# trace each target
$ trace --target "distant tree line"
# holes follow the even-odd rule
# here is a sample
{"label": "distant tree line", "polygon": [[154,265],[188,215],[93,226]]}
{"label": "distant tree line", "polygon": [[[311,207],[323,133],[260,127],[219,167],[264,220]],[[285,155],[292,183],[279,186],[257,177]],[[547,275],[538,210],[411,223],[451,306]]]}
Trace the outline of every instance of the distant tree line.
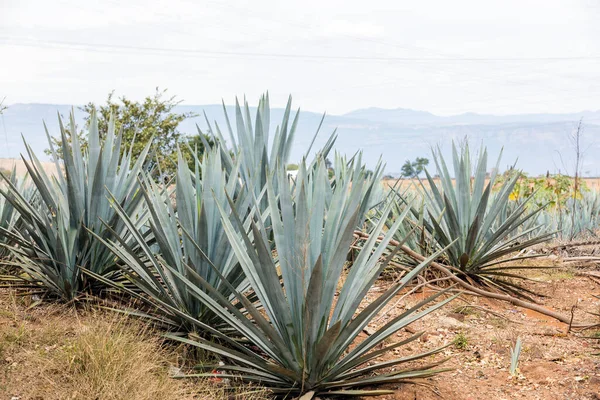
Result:
{"label": "distant tree line", "polygon": [[415,178],[424,171],[425,167],[429,164],[429,159],[422,157],[417,157],[414,161],[406,160],[402,167],[401,173],[402,177],[407,178]]}

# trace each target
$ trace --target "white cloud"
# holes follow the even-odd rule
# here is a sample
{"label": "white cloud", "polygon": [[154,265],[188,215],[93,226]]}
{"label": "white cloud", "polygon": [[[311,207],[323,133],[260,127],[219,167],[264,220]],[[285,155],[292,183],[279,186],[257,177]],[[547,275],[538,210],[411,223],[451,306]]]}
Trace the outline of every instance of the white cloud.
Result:
{"label": "white cloud", "polygon": [[[444,114],[470,111],[491,113],[564,112],[600,108],[600,59],[516,61],[468,61],[463,58],[499,58],[600,56],[599,9],[596,2],[560,0],[509,0],[501,2],[427,0],[422,2],[309,0],[303,2],[191,0],[161,1],[108,1],[97,3],[68,0],[3,0],[0,12],[0,48],[1,54],[0,97],[6,96],[9,103],[22,102],[80,103],[103,100],[110,89],[137,99],[149,94],[155,86],[166,87],[189,103],[214,103],[245,94],[252,100],[265,90],[270,90],[275,104],[282,105],[290,92],[303,108],[317,111],[342,112],[367,106],[415,108]],[[143,50],[148,48],[195,49],[203,52]],[[361,60],[322,58],[331,56],[366,58]],[[454,60],[421,60],[435,57],[450,57]],[[294,54],[316,56],[307,58],[287,57]],[[130,46],[131,50],[101,45]]]}
{"label": "white cloud", "polygon": [[335,37],[349,37],[378,38],[384,37],[384,26],[378,24],[365,21],[332,20],[323,26],[322,31],[324,36]]}

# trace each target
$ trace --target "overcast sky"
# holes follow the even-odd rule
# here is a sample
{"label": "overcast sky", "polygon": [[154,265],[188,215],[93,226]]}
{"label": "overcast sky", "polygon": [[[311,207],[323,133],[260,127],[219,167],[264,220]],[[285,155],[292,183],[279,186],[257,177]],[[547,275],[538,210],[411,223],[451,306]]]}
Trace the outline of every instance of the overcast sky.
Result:
{"label": "overcast sky", "polygon": [[8,104],[30,102],[73,104],[104,100],[110,90],[138,99],[152,93],[155,87],[167,88],[188,104],[232,103],[234,96],[246,94],[253,104],[261,92],[269,90],[274,106],[282,105],[291,92],[296,104],[307,110],[339,114],[363,107],[406,108],[425,110],[444,115],[471,111],[496,114],[544,112],[556,113],[600,109],[600,0],[541,0],[465,1],[461,0],[397,1],[331,0],[269,1],[181,0],[159,1],[138,0],[93,2],[82,0],[0,0],[0,100],[5,96]]}

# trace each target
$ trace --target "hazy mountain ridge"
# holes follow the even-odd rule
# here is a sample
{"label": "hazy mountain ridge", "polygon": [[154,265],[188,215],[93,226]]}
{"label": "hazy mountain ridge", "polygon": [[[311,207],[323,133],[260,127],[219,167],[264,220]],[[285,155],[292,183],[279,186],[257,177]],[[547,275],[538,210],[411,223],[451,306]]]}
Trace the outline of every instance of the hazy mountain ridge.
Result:
{"label": "hazy mountain ridge", "polygon": [[[569,135],[575,128],[578,121],[583,118],[584,128],[584,142],[587,149],[583,171],[590,175],[600,175],[600,159],[595,156],[600,152],[600,110],[566,114],[529,114],[500,116],[469,113],[452,116],[438,116],[428,112],[400,109],[367,108],[353,111],[342,115],[327,115],[315,145],[320,147],[337,126],[338,137],[336,149],[349,155],[353,154],[359,149],[364,150],[364,161],[373,166],[381,154],[387,165],[386,172],[397,173],[406,159],[413,159],[418,156],[429,156],[431,146],[439,145],[446,151],[450,149],[450,142],[468,137],[474,147],[478,148],[482,141],[487,147],[493,162],[504,147],[503,166],[512,165],[518,157],[518,167],[532,174],[549,172],[568,171],[572,166],[572,152]],[[13,104],[3,114],[4,125],[0,127],[0,157],[15,158],[24,151],[21,132],[41,160],[47,158],[42,152],[48,145],[42,121],[46,122],[51,135],[58,134],[57,112],[66,117],[72,108],[68,105],[40,104]],[[200,116],[183,122],[179,127],[182,132],[195,133],[197,124],[204,132],[208,127],[201,112],[205,112],[214,129],[216,121],[226,138],[229,139],[221,105],[180,105],[175,110],[179,112],[195,111]],[[291,158],[298,160],[302,157],[320,122],[322,114],[306,111],[301,111],[296,140],[296,146]],[[276,108],[271,110],[271,120],[273,127],[281,122],[284,109]],[[78,124],[82,122],[83,113],[75,107],[75,113]],[[234,118],[233,107],[227,106],[230,118]],[[254,117],[256,110],[252,109],[251,113]]]}
{"label": "hazy mountain ridge", "polygon": [[401,108],[393,109],[386,109],[373,107],[371,108],[355,110],[345,114],[342,116],[353,118],[364,119],[372,121],[379,121],[384,120],[406,125],[421,124],[446,125],[461,124],[467,125],[478,124],[488,125],[493,124],[528,123],[543,123],[573,121],[578,121],[583,118],[588,123],[600,124],[600,110],[594,111],[584,111],[577,113],[551,114],[527,114],[505,115],[497,115],[470,113],[466,113],[449,116],[440,116],[424,111],[419,111]]}

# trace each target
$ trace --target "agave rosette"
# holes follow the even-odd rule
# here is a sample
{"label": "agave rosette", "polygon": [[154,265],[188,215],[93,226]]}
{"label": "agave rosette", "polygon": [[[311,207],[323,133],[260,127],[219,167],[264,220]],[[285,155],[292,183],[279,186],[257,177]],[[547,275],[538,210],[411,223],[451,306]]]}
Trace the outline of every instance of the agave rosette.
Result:
{"label": "agave rosette", "polygon": [[[179,152],[176,184],[172,192],[158,185],[147,174],[142,177],[142,192],[145,198],[149,215],[146,226],[141,229],[122,207],[115,203],[115,210],[128,229],[121,235],[115,235],[110,239],[97,238],[120,259],[119,265],[128,281],[134,285],[134,289],[120,281],[112,281],[86,270],[87,273],[115,288],[125,291],[151,305],[153,309],[152,313],[129,310],[129,313],[153,319],[185,332],[195,330],[197,326],[189,323],[189,319],[220,327],[221,321],[184,281],[196,282],[196,277],[200,277],[213,287],[220,296],[233,300],[231,287],[240,292],[246,291],[248,283],[225,234],[217,204],[222,204],[229,214],[232,209],[249,224],[252,196],[243,186],[239,178],[240,159],[235,161],[230,173],[223,168],[219,149],[215,147],[204,154],[202,160],[195,158],[195,171],[190,171],[186,161]],[[175,194],[177,205],[173,204],[172,194]],[[228,283],[224,284],[220,277],[225,277]],[[231,208],[227,199],[232,199]]]}
{"label": "agave rosette", "polygon": [[[143,225],[143,197],[139,191],[138,174],[142,171],[150,142],[134,164],[129,151],[121,155],[121,134],[116,132],[114,120],[110,121],[107,132],[101,137],[95,112],[92,112],[89,123],[89,145],[87,150],[82,150],[76,134],[68,135],[59,116],[64,163],[60,162],[46,130],[56,167],[56,174],[49,174],[43,167],[29,145],[25,142],[29,159],[22,157],[38,195],[38,201],[31,203],[23,191],[10,181],[6,181],[6,188],[0,188],[0,194],[20,213],[21,229],[2,230],[1,235],[14,244],[10,247],[14,260],[13,264],[28,275],[33,283],[65,300],[72,300],[86,290],[95,290],[81,272],[82,267],[101,275],[109,275],[117,270],[115,256],[100,243],[92,238],[90,231],[103,238],[115,232],[119,235],[124,228],[106,194],[106,188],[114,194],[114,200],[127,210],[128,214],[138,216],[137,225]],[[70,132],[77,132],[73,114],[70,116]],[[113,228],[109,233],[100,220],[108,221]]]}
{"label": "agave rosette", "polygon": [[[398,369],[398,365],[428,357],[441,350],[437,349],[380,363],[371,364],[379,355],[418,339],[420,333],[391,344],[383,342],[399,330],[448,302],[451,298],[435,302],[444,293],[439,293],[409,308],[391,320],[366,339],[356,344],[357,337],[373,319],[434,257],[421,264],[363,309],[358,307],[393,254],[380,261],[393,235],[392,230],[384,234],[384,220],[375,226],[344,280],[342,276],[359,217],[367,173],[363,167],[354,179],[331,189],[322,158],[312,170],[302,163],[293,189],[282,167],[272,172],[267,183],[267,199],[273,231],[274,245],[272,250],[265,222],[259,218],[252,219],[250,233],[236,212],[221,208],[224,229],[254,294],[260,302],[262,310],[258,310],[247,296],[231,287],[237,301],[245,307],[246,315],[226,297],[220,296],[215,288],[199,276],[194,283],[172,269],[205,304],[226,323],[249,341],[252,347],[230,343],[231,349],[197,337],[170,337],[218,354],[229,362],[224,365],[198,367],[220,370],[218,377],[231,377],[262,384],[281,395],[314,393],[365,395],[391,392],[364,388],[381,384],[400,382],[436,374],[440,360],[417,367]],[[395,366],[395,370],[373,375],[376,371]],[[214,376],[210,371],[193,376]],[[325,200],[330,189],[331,201]],[[394,228],[401,223],[399,218]]]}
{"label": "agave rosette", "polygon": [[497,173],[501,155],[490,175],[487,174],[487,150],[482,148],[476,166],[473,170],[468,146],[466,143],[460,154],[453,142],[452,152],[453,158],[453,177],[449,170],[439,147],[433,154],[439,177],[439,184],[425,169],[428,186],[421,184],[422,191],[425,197],[428,218],[423,219],[425,227],[430,235],[435,238],[439,247],[449,247],[445,253],[446,262],[460,275],[467,279],[518,295],[524,295],[528,291],[510,278],[526,279],[521,275],[511,271],[526,268],[513,262],[537,255],[519,255],[521,251],[550,239],[555,233],[541,230],[539,224],[531,224],[543,208],[535,208],[531,211],[527,207],[530,197],[514,207],[507,207],[509,199],[518,178],[518,173],[502,183],[499,187],[495,187]]}

